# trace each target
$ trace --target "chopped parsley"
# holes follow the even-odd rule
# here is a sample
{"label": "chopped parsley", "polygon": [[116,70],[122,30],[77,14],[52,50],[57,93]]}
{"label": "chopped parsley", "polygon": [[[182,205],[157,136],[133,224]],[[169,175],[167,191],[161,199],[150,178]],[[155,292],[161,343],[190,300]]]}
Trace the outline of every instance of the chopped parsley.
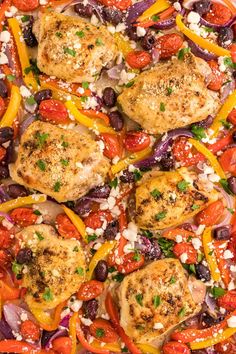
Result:
{"label": "chopped parsley", "polygon": [[225,57],[223,61],[224,65],[227,67],[233,68],[234,69],[236,68],[236,64],[234,63],[233,62],[231,58],[229,57]]}
{"label": "chopped parsley", "polygon": [[10,75],[6,75],[7,80],[10,82],[14,81],[16,77],[14,76],[16,75],[8,74]]}
{"label": "chopped parsley", "polygon": [[170,284],[172,284],[176,283],[176,278],[173,276],[171,276],[170,280]]}
{"label": "chopped parsley", "polygon": [[155,189],[154,190],[150,192],[150,193],[154,199],[159,199],[161,195],[161,192],[159,190]]}
{"label": "chopped parsley", "polygon": [[33,95],[31,96],[30,96],[26,98],[26,102],[28,105],[32,105],[36,104],[36,102]]}
{"label": "chopped parsley", "polygon": [[209,252],[208,255],[211,255],[209,256],[213,255],[214,251],[213,250]]}
{"label": "chopped parsley", "polygon": [[87,239],[89,241],[87,242],[95,241],[97,238],[96,234],[91,234],[93,235],[88,235]]}
{"label": "chopped parsley", "polygon": [[194,266],[194,264],[190,264],[189,267],[189,272],[192,273],[196,274],[195,264]]}
{"label": "chopped parsley", "polygon": [[97,328],[96,331],[96,337],[99,338],[104,337],[105,333],[105,330],[101,328]]}
{"label": "chopped parsley", "polygon": [[180,318],[185,316],[186,310],[184,307],[183,308],[182,307],[178,313],[178,315]]}
{"label": "chopped parsley", "polygon": [[24,23],[29,21],[30,20],[30,16],[29,15],[25,15],[21,17],[21,22]]}
{"label": "chopped parsley", "polygon": [[140,306],[143,306],[143,296],[140,292],[140,294],[137,294],[135,297],[135,298],[137,302]]}
{"label": "chopped parsley", "polygon": [[69,164],[69,160],[67,159],[61,159],[60,161],[63,166],[68,166]]}
{"label": "chopped parsley", "polygon": [[76,246],[73,248],[73,252],[78,252],[79,250],[78,246]]}
{"label": "chopped parsley", "polygon": [[97,38],[95,44],[97,45],[95,46],[100,46],[104,45],[103,41],[99,38]]}
{"label": "chopped parsley", "polygon": [[158,221],[159,221],[165,218],[167,213],[166,211],[161,211],[163,212],[160,212],[155,215],[155,219]]}
{"label": "chopped parsley", "polygon": [[86,35],[85,34],[83,31],[78,31],[75,33],[78,37],[82,38]]}
{"label": "chopped parsley", "polygon": [[86,96],[81,96],[80,98],[81,102],[85,103],[86,101],[87,103],[88,97]]}
{"label": "chopped parsley", "polygon": [[116,176],[116,178],[111,181],[110,180],[109,186],[112,188],[117,188],[118,184],[118,179]]}
{"label": "chopped parsley", "polygon": [[76,51],[67,47],[64,48],[64,53],[67,54],[68,54],[74,57],[76,56]]}
{"label": "chopped parsley", "polygon": [[133,260],[138,261],[140,261],[141,257],[140,252],[137,250],[135,250],[133,258]]}
{"label": "chopped parsley", "polygon": [[58,38],[62,38],[62,33],[60,32],[56,32],[55,34]]}
{"label": "chopped parsley", "polygon": [[172,94],[173,90],[171,87],[167,87],[167,95],[170,96]]}
{"label": "chopped parsley", "polygon": [[154,15],[151,17],[152,21],[156,22],[161,18],[157,15]]}
{"label": "chopped parsley", "polygon": [[206,32],[210,33],[214,32],[214,29],[209,27],[203,26],[202,27]]}
{"label": "chopped parsley", "polygon": [[182,48],[178,53],[178,59],[180,60],[184,60],[184,56],[188,53],[190,52],[190,48]]}
{"label": "chopped parsley", "polygon": [[36,163],[37,165],[41,171],[45,171],[46,169],[46,164],[43,160],[39,159]]}
{"label": "chopped parsley", "polygon": [[122,282],[124,278],[124,274],[120,273],[117,274],[112,277],[112,281],[113,280],[117,282]]}
{"label": "chopped parsley", "polygon": [[210,291],[214,298],[218,298],[224,295],[226,292],[223,288],[214,286]]}
{"label": "chopped parsley", "polygon": [[228,182],[226,179],[220,179],[219,183],[220,183],[222,187],[227,193],[231,195],[233,194],[231,190],[230,189]]}
{"label": "chopped parsley", "polygon": [[227,209],[233,216],[234,212],[234,209],[230,208],[227,208]]}
{"label": "chopped parsley", "polygon": [[77,267],[75,271],[75,273],[82,276],[83,274],[84,276],[84,271],[82,267]]}
{"label": "chopped parsley", "polygon": [[127,87],[128,88],[133,86],[134,85],[134,81],[132,81],[128,82],[126,85],[125,83],[125,87]]}
{"label": "chopped parsley", "polygon": [[70,143],[63,141],[61,145],[62,145],[62,147],[66,148],[67,146],[68,148],[69,144]]}
{"label": "chopped parsley", "polygon": [[16,273],[16,276],[20,275],[22,271],[23,265],[18,263],[15,261],[12,263],[12,270],[15,275]]}
{"label": "chopped parsley", "polygon": [[40,232],[36,231],[35,233],[39,240],[40,241],[44,240],[44,238],[42,234]]}
{"label": "chopped parsley", "polygon": [[232,125],[227,121],[223,119],[219,121],[221,122],[221,123],[225,128],[229,130],[230,129]]}
{"label": "chopped parsley", "polygon": [[189,182],[188,182],[184,180],[183,180],[179,182],[178,182],[177,186],[179,190],[179,191],[184,192],[186,191],[189,185]]}
{"label": "chopped parsley", "polygon": [[193,211],[199,209],[199,205],[195,204],[194,203],[191,207],[191,208]]}
{"label": "chopped parsley", "polygon": [[125,347],[121,349],[122,354],[123,352],[128,353],[128,351],[129,351],[127,347]]}
{"label": "chopped parsley", "polygon": [[34,214],[38,216],[42,215],[40,214],[42,213],[38,210],[34,210],[33,213]]}
{"label": "chopped parsley", "polygon": [[160,104],[160,110],[161,112],[165,112],[165,105],[162,101]]}
{"label": "chopped parsley", "polygon": [[37,140],[37,143],[38,147],[43,147],[46,142],[46,141],[49,136],[49,134],[48,133],[44,133],[40,134],[38,131],[35,136]]}
{"label": "chopped parsley", "polygon": [[161,249],[161,250],[165,257],[169,258],[174,256],[173,251],[174,241],[166,239],[161,237],[157,239],[158,244]]}
{"label": "chopped parsley", "polygon": [[82,82],[82,88],[84,89],[88,89],[89,87],[89,83],[87,82]]}
{"label": "chopped parsley", "polygon": [[194,135],[197,140],[199,140],[203,139],[207,137],[205,131],[203,127],[200,127],[196,125],[194,125],[191,127],[191,131]]}
{"label": "chopped parsley", "polygon": [[140,180],[141,180],[141,179],[143,175],[141,171],[137,169],[135,170],[134,170],[133,174],[134,172],[134,176],[135,182],[136,182]]}
{"label": "chopped parsley", "polygon": [[46,288],[43,294],[43,299],[46,301],[52,301],[53,299],[53,295],[50,289],[51,288]]}
{"label": "chopped parsley", "polygon": [[154,308],[156,308],[160,305],[161,301],[161,300],[160,296],[157,295],[153,297],[153,302]]}
{"label": "chopped parsley", "polygon": [[55,192],[59,192],[61,188],[61,183],[62,182],[58,181],[54,184],[53,189]]}
{"label": "chopped parsley", "polygon": [[153,237],[153,233],[151,231],[147,230],[142,230],[142,234],[146,237],[148,238],[152,238]]}

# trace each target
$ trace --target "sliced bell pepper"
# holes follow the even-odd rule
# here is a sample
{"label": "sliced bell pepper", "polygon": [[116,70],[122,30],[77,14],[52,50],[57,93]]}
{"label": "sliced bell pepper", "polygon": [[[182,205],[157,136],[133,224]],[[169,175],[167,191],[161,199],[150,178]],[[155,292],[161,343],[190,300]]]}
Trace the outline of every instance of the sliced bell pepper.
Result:
{"label": "sliced bell pepper", "polygon": [[47,200],[47,196],[43,194],[33,194],[26,197],[19,197],[15,199],[0,204],[0,212],[4,212],[7,213],[11,210],[17,208],[27,205],[38,203],[42,203],[46,201]]}
{"label": "sliced bell pepper", "polygon": [[8,285],[4,282],[1,279],[0,281],[0,289],[1,301],[14,300],[18,299],[20,296],[20,290],[19,288],[15,288]]}
{"label": "sliced bell pepper", "polygon": [[223,258],[223,253],[227,248],[227,242],[225,241],[216,241],[215,239],[214,244],[214,250],[217,262],[218,267],[221,275],[221,278],[223,282],[227,289],[231,279],[229,267],[227,260]]}
{"label": "sliced bell pepper", "polygon": [[27,86],[31,88],[35,91],[37,90],[38,86],[38,85],[33,75],[32,71],[27,72],[29,71],[30,65],[27,48],[24,41],[22,39],[23,37],[21,29],[19,23],[16,18],[12,18],[8,20],[8,23],[13,35],[18,52],[21,65],[22,75],[25,82]]}
{"label": "sliced bell pepper", "polygon": [[201,153],[202,153],[211,164],[212,167],[218,176],[220,176],[221,179],[226,179],[225,173],[224,172],[217,159],[210,150],[206,148],[203,144],[191,138],[187,140]]}
{"label": "sliced bell pepper", "polygon": [[147,354],[161,354],[160,350],[148,344],[144,344],[138,343],[137,346],[140,350],[141,348],[142,353]]}
{"label": "sliced bell pepper", "polygon": [[236,90],[234,90],[227,98],[220,110],[216,116],[211,127],[211,129],[213,132],[212,136],[213,138],[217,136],[220,128],[222,125],[221,121],[227,119],[227,118],[229,114],[233,109],[236,105]]}
{"label": "sliced bell pepper", "polygon": [[12,339],[6,339],[8,340],[4,340],[0,341],[0,352],[3,353],[5,352],[10,353],[30,353],[30,354],[38,352],[36,351],[38,350],[34,346],[30,344],[25,342]]}
{"label": "sliced bell pepper", "polygon": [[170,7],[170,5],[169,1],[165,0],[157,0],[154,4],[149,7],[136,21],[138,22],[142,22],[147,19],[152,17],[152,16],[161,12],[165,10]]}
{"label": "sliced bell pepper", "polygon": [[212,250],[209,245],[212,244],[213,246],[213,241],[211,231],[212,231],[210,227],[207,227],[204,231],[202,239],[203,247],[205,256],[210,269],[211,275],[213,280],[217,282],[220,281],[220,273],[218,269],[217,264],[216,258],[214,252],[212,254]]}
{"label": "sliced bell pepper", "polygon": [[80,110],[80,112],[86,116],[90,117],[91,118],[99,119],[103,120],[106,125],[109,126],[110,123],[109,118],[105,113],[98,111],[90,109],[86,110],[85,108],[84,110]]}
{"label": "sliced bell pepper", "polygon": [[93,275],[94,270],[96,266],[99,261],[105,259],[116,245],[116,241],[107,241],[99,248],[92,258],[89,265],[87,275],[87,280],[91,280]]}
{"label": "sliced bell pepper", "polygon": [[10,100],[6,111],[1,121],[0,122],[0,128],[9,126],[11,127],[15,118],[17,117],[18,112],[21,102],[21,98],[20,91],[18,87],[14,85],[12,85],[11,92]]}
{"label": "sliced bell pepper", "polygon": [[135,24],[134,26],[139,27],[147,28],[156,25],[154,24],[158,24],[159,21],[162,21],[168,18],[176,11],[174,7],[172,6],[170,7],[164,11],[158,16],[158,20],[156,21],[155,21],[151,19],[146,22],[143,22]]}
{"label": "sliced bell pepper", "polygon": [[126,157],[122,160],[121,160],[116,164],[111,167],[111,172],[113,176],[123,170],[131,164],[133,164],[143,159],[149,155],[151,154],[152,150],[151,148],[147,148],[137,153],[134,153]]}
{"label": "sliced bell pepper", "polygon": [[[121,348],[119,344],[117,343],[106,343],[102,348],[110,351],[111,352],[115,352],[119,353],[121,352]],[[95,348],[101,348],[101,342],[100,342],[96,340],[95,339],[92,343],[92,346]]]}
{"label": "sliced bell pepper", "polygon": [[63,309],[66,305],[66,301],[64,301],[56,307],[53,319],[48,312],[43,311],[40,309],[32,307],[30,309],[32,313],[39,323],[41,327],[45,330],[50,331],[56,330],[58,327],[61,320],[61,313]]}
{"label": "sliced bell pepper", "polygon": [[115,33],[114,36],[115,42],[117,46],[119,51],[123,54],[124,58],[132,51],[133,51],[133,49],[129,40],[125,40],[123,36],[119,33]]}
{"label": "sliced bell pepper", "polygon": [[76,323],[78,315],[78,314],[76,311],[72,316],[69,321],[69,333],[72,343],[71,353],[69,354],[76,354],[77,343],[76,334]]}
{"label": "sliced bell pepper", "polygon": [[79,112],[75,105],[72,101],[68,101],[65,103],[66,107],[71,115],[74,116],[75,120],[79,122],[79,123],[100,133],[105,133],[116,134],[116,133],[112,128],[108,127],[105,126],[99,123],[97,123],[92,119],[86,116]]}
{"label": "sliced bell pepper", "polygon": [[230,51],[219,46],[213,43],[212,43],[196,34],[196,33],[192,31],[187,27],[185,25],[182,21],[183,18],[179,13],[176,17],[176,24],[179,30],[191,40],[202,48],[208,50],[209,52],[214,54],[218,56],[226,56],[230,57],[231,56]]}
{"label": "sliced bell pepper", "polygon": [[87,238],[86,227],[84,223],[81,218],[70,209],[64,205],[62,205],[62,207],[64,211],[76,228],[82,237],[83,239],[86,243],[88,242]]}
{"label": "sliced bell pepper", "polygon": [[206,340],[193,342],[189,343],[191,349],[193,350],[197,350],[207,348],[212,346],[218,343],[220,343],[226,340],[236,333],[236,328],[227,328],[221,333],[220,333],[217,335]]}

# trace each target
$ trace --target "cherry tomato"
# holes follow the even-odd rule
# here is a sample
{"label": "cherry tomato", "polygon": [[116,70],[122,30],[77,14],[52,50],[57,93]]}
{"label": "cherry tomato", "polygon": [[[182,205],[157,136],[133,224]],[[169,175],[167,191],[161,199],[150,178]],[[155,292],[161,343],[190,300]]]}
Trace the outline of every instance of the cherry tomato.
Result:
{"label": "cherry tomato", "polygon": [[222,201],[219,200],[212,203],[205,209],[200,212],[196,215],[195,219],[198,225],[202,224],[207,226],[211,226],[218,223],[219,220],[224,212],[224,208],[225,209],[223,204]]}
{"label": "cherry tomato", "polygon": [[126,59],[126,61],[131,68],[137,69],[141,69],[145,67],[150,63],[152,59],[151,55],[147,52],[143,51],[141,51],[135,50],[137,51],[133,51],[129,52],[125,59]]}
{"label": "cherry tomato", "polygon": [[120,10],[122,10],[122,11],[127,9],[132,4],[131,0],[99,0],[99,2],[106,6],[110,7],[114,7]]}
{"label": "cherry tomato", "polygon": [[70,354],[72,349],[72,342],[70,337],[60,337],[55,339],[54,339],[52,343],[52,349],[58,354]]}
{"label": "cherry tomato", "polygon": [[35,10],[39,5],[39,0],[12,0],[13,5],[19,10],[24,12],[31,11]]}
{"label": "cherry tomato", "polygon": [[[236,231],[232,232],[230,240],[228,244],[228,249],[232,252],[234,256],[233,260],[236,261],[236,232],[234,232]],[[235,225],[233,225],[233,230],[235,227]]]}
{"label": "cherry tomato", "polygon": [[219,306],[225,308],[227,310],[232,311],[236,309],[236,290],[229,290],[227,293],[222,296],[218,298],[217,302]]}
{"label": "cherry tomato", "polygon": [[65,238],[73,238],[80,239],[80,234],[76,228],[66,214],[58,214],[56,218],[56,223],[59,234]]}
{"label": "cherry tomato", "polygon": [[13,242],[13,239],[11,237],[12,233],[6,228],[2,225],[0,225],[0,248],[2,248],[6,249],[10,247]]}
{"label": "cherry tomato", "polygon": [[112,159],[117,156],[121,157],[121,146],[118,138],[116,135],[107,133],[102,133],[104,134],[100,134],[100,136],[105,145],[105,150],[104,148],[103,154],[110,159]]}
{"label": "cherry tomato", "polygon": [[167,59],[176,54],[182,46],[183,44],[183,39],[180,35],[175,33],[170,33],[172,34],[167,34],[162,36],[157,39],[157,43],[156,46],[160,51],[160,59]]}
{"label": "cherry tomato", "polygon": [[169,342],[165,344],[164,345],[162,349],[163,350],[163,354],[189,354],[191,353],[190,350],[187,345],[182,343],[176,342]]}
{"label": "cherry tomato", "polygon": [[22,227],[26,227],[35,224],[35,223],[37,219],[37,215],[35,215],[33,209],[29,208],[21,207],[23,208],[18,208],[11,211],[10,216],[16,224]]}
{"label": "cherry tomato", "polygon": [[50,122],[56,124],[65,124],[69,122],[68,114],[67,110],[65,106],[61,101],[53,99],[48,99],[50,100],[45,100],[40,103],[39,108],[39,112],[43,121]]}
{"label": "cherry tomato", "polygon": [[203,155],[199,153],[193,148],[191,146],[188,142],[187,138],[182,137],[175,140],[172,151],[176,161],[177,161],[181,162],[182,166],[188,167],[197,164],[203,157]]}
{"label": "cherry tomato", "polygon": [[231,53],[231,55],[233,63],[236,63],[236,44],[232,44],[230,49]]}
{"label": "cherry tomato", "polygon": [[219,91],[225,81],[225,74],[221,72],[220,73],[219,67],[217,62],[213,60],[209,61],[208,60],[208,65],[209,65],[212,71],[211,75],[210,76],[210,83],[208,84],[208,88],[211,90],[215,91]]}
{"label": "cherry tomato", "polygon": [[25,340],[30,340],[35,341],[39,340],[40,336],[40,330],[39,326],[32,321],[31,320],[27,320],[23,322],[22,321],[20,328],[20,332],[22,336]]}
{"label": "cherry tomato", "polygon": [[11,261],[12,261],[12,257],[9,251],[5,249],[1,249],[3,250],[0,250],[0,266],[4,268],[10,265]]}
{"label": "cherry tomato", "polygon": [[206,15],[204,15],[205,20],[209,22],[210,23],[218,25],[223,25],[225,24],[231,19],[232,15],[231,11],[225,6],[221,4],[217,3],[212,3],[210,10]]}
{"label": "cherry tomato", "polygon": [[228,116],[227,120],[234,125],[236,125],[236,109],[233,109]]}
{"label": "cherry tomato", "polygon": [[92,336],[101,341],[107,343],[113,343],[118,341],[118,335],[109,321],[106,320],[101,318],[96,318],[90,326],[89,329]]}
{"label": "cherry tomato", "polygon": [[222,342],[215,345],[214,348],[217,353],[218,354],[231,354],[236,352],[236,344],[233,338],[234,337],[232,337],[227,340]]}
{"label": "cherry tomato", "polygon": [[150,139],[149,135],[143,132],[133,131],[129,131],[126,135],[124,141],[124,145],[126,149],[127,150],[131,152],[137,152],[143,150],[149,146],[150,144]]}
{"label": "cherry tomato", "polygon": [[102,293],[104,288],[104,284],[103,283],[96,280],[91,280],[86,282],[85,282],[81,285],[79,290],[77,294],[77,298],[80,300],[84,301],[88,301],[97,297]]}
{"label": "cherry tomato", "polygon": [[180,242],[182,243],[178,243],[173,247],[173,251],[176,257],[179,258],[184,254],[187,258],[183,263],[189,264],[193,264],[197,263],[197,252],[194,247],[190,244],[185,242]]}
{"label": "cherry tomato", "polygon": [[127,254],[122,257],[122,264],[121,264],[117,266],[117,270],[121,273],[126,274],[128,274],[140,268],[144,263],[145,259],[143,255],[139,255],[138,259],[137,261],[136,254],[133,252]]}
{"label": "cherry tomato", "polygon": [[229,172],[233,175],[236,176],[236,148],[232,148],[228,149],[220,156],[219,161],[222,167],[225,172]]}
{"label": "cherry tomato", "polygon": [[101,228],[104,222],[105,221],[109,222],[112,221],[112,216],[110,212],[106,210],[104,211],[99,210],[91,213],[84,219],[85,226],[94,229]]}
{"label": "cherry tomato", "polygon": [[2,117],[6,109],[6,106],[3,98],[1,96],[0,99],[0,119]]}

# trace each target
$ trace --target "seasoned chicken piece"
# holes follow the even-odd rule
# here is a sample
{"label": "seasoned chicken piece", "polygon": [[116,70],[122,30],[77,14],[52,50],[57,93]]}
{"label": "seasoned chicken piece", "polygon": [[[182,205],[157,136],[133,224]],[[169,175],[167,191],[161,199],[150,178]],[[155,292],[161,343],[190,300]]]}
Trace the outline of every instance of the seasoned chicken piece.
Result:
{"label": "seasoned chicken piece", "polygon": [[84,276],[86,273],[85,256],[78,241],[70,239],[60,239],[54,228],[51,226],[42,224],[27,227],[17,234],[16,236],[25,247],[29,247],[33,253],[32,262],[27,265],[27,270],[23,275],[23,282],[22,286],[28,289],[25,299],[29,307],[36,307],[43,310],[53,308],[63,301],[67,299],[78,290],[81,284],[84,280]]}
{"label": "seasoned chicken piece", "polygon": [[136,208],[135,219],[141,229],[158,230],[177,225],[192,217],[218,198],[218,193],[213,190],[209,191],[205,190],[203,185],[197,180],[197,176],[192,173],[188,175],[185,169],[173,172],[156,172],[154,176],[149,178],[147,177],[140,181],[140,185],[137,187],[135,196],[136,200]]}
{"label": "seasoned chicken piece", "polygon": [[173,259],[164,259],[153,262],[142,269],[126,276],[122,282],[118,290],[118,294],[120,307],[120,323],[127,335],[131,337],[135,342],[144,343],[150,343],[162,336],[172,328],[194,315],[200,310],[199,306],[194,302],[188,287],[187,279],[179,260]]}
{"label": "seasoned chicken piece", "polygon": [[10,173],[13,180],[30,188],[35,189],[52,197],[59,202],[71,200],[75,200],[84,195],[92,188],[103,183],[109,169],[109,162],[103,155],[97,142],[92,139],[89,134],[83,134],[70,130],[66,130],[54,125],[39,121],[32,123],[22,136],[17,158],[16,163],[10,166]]}
{"label": "seasoned chicken piece", "polygon": [[121,108],[126,115],[138,123],[151,134],[156,134],[163,133],[169,130],[185,126],[203,120],[210,114],[214,115],[219,108],[220,102],[217,94],[207,89],[204,76],[205,72],[209,70],[209,66],[202,59],[196,58],[190,54],[185,56],[184,61],[173,58],[172,60],[159,63],[151,69],[139,75],[132,86],[125,89],[118,98],[118,102]]}
{"label": "seasoned chicken piece", "polygon": [[55,76],[68,82],[78,82],[87,81],[92,82],[101,71],[107,65],[116,58],[118,52],[112,36],[104,26],[96,27],[80,18],[68,16],[53,12],[49,12],[42,15],[34,27],[34,31],[39,42],[37,64],[40,70],[48,75]]}

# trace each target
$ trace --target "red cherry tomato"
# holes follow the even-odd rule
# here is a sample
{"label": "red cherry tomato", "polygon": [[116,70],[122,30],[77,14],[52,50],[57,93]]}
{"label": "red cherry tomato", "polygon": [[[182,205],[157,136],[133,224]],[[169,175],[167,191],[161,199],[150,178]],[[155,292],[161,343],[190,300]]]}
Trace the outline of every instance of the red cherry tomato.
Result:
{"label": "red cherry tomato", "polygon": [[40,330],[39,326],[32,321],[31,320],[27,320],[23,322],[22,321],[20,328],[20,332],[23,338],[26,340],[36,341],[39,340],[40,336]]}
{"label": "red cherry tomato", "polygon": [[91,213],[84,219],[85,226],[94,229],[101,228],[105,220],[108,222],[112,221],[112,216],[110,212],[111,211],[103,211],[99,210]]}
{"label": "red cherry tomato", "polygon": [[233,63],[236,63],[236,44],[232,44],[230,48],[231,54],[232,59]]}
{"label": "red cherry tomato", "polygon": [[193,264],[197,263],[197,252],[191,244],[184,242],[180,242],[182,243],[178,243],[173,247],[173,251],[176,257],[180,259],[181,255],[186,254],[187,259],[184,262],[184,263],[189,264]]}
{"label": "red cherry tomato", "polygon": [[68,114],[67,110],[65,106],[61,101],[53,99],[48,99],[50,100],[45,100],[40,103],[39,108],[39,112],[43,121],[49,122],[55,124],[65,124],[69,122]]}
{"label": "red cherry tomato", "polygon": [[104,284],[103,283],[96,280],[91,280],[86,282],[85,282],[81,285],[79,290],[77,294],[77,298],[80,300],[84,301],[88,301],[97,297],[102,293],[104,288]]}
{"label": "red cherry tomato", "polygon": [[225,308],[227,310],[232,311],[236,309],[236,290],[230,290],[225,294],[219,298],[218,298],[217,302],[219,306]]}
{"label": "red cherry tomato", "polygon": [[177,161],[181,162],[182,166],[188,167],[196,164],[203,159],[203,155],[199,153],[193,148],[191,146],[188,142],[187,138],[182,137],[180,138],[175,140],[172,151],[176,161]]}
{"label": "red cherry tomato", "polygon": [[0,119],[2,117],[6,109],[6,106],[3,98],[1,96],[0,99]]}
{"label": "red cherry tomato", "polygon": [[121,157],[121,147],[120,142],[117,136],[113,134],[105,133],[101,134],[100,135],[100,136],[105,145],[105,150],[104,148],[103,154],[110,159],[112,159],[117,156]]}
{"label": "red cherry tomato", "polygon": [[[234,255],[234,256],[233,260],[236,261],[236,233],[234,230],[231,235],[230,242],[229,240],[228,248]],[[235,225],[233,225],[233,229],[235,229]]]}
{"label": "red cherry tomato", "polygon": [[110,7],[114,7],[118,9],[124,11],[122,10],[126,10],[129,6],[130,8],[131,2],[132,4],[131,0],[99,0],[99,2],[106,6]]}
{"label": "red cherry tomato", "polygon": [[233,337],[232,337],[227,340],[222,342],[215,345],[214,348],[217,353],[218,354],[231,354],[236,352],[236,345],[235,341]]}
{"label": "red cherry tomato", "polygon": [[232,148],[228,149],[220,156],[219,161],[222,167],[225,172],[229,172],[233,175],[236,176],[236,148]]}
{"label": "red cherry tomato", "polygon": [[227,118],[229,122],[233,124],[234,125],[236,125],[236,109],[233,109],[228,116],[228,118]]}
{"label": "red cherry tomato", "polygon": [[16,224],[22,227],[26,227],[35,224],[35,223],[37,219],[37,215],[35,215],[33,209],[29,208],[21,207],[23,208],[18,208],[11,211],[10,216]]}
{"label": "red cherry tomato", "polygon": [[92,336],[101,341],[107,343],[113,343],[118,341],[118,335],[110,322],[106,320],[101,318],[96,318],[90,326],[89,329]]}
{"label": "red cherry tomato", "polygon": [[70,220],[66,214],[58,214],[56,218],[56,223],[59,234],[65,238],[73,238],[80,239],[80,234],[76,228]]}
{"label": "red cherry tomato", "polygon": [[39,0],[12,0],[12,4],[19,10],[24,12],[31,11],[32,11],[38,8],[39,6]]}
{"label": "red cherry tomato", "polygon": [[140,268],[144,263],[145,259],[143,255],[139,255],[138,259],[137,261],[136,254],[133,252],[127,254],[123,257],[122,258],[122,264],[121,264],[117,266],[117,270],[121,273],[126,274],[128,274]]}
{"label": "red cherry tomato", "polygon": [[0,225],[0,246],[1,250],[2,248],[6,249],[10,247],[13,242],[13,239],[11,238],[12,232],[11,232],[6,228],[2,225]]}
{"label": "red cherry tomato", "polygon": [[195,219],[198,225],[202,224],[207,226],[211,226],[217,223],[221,217],[224,212],[224,206],[221,200],[219,200],[212,203],[205,209],[200,212],[196,215]]}
{"label": "red cherry tomato", "polygon": [[4,268],[10,265],[11,261],[12,261],[12,257],[9,251],[5,249],[1,249],[3,250],[0,250],[0,266]]}
{"label": "red cherry tomato", "polygon": [[126,149],[127,150],[131,152],[137,152],[143,150],[149,146],[150,144],[150,139],[149,135],[143,132],[133,131],[129,131],[126,135],[124,141],[124,145]]}
{"label": "red cherry tomato", "polygon": [[210,10],[206,15],[204,15],[205,20],[209,22],[210,23],[218,25],[223,25],[225,24],[231,19],[232,15],[231,11],[225,6],[221,4],[217,3],[212,3]]}
{"label": "red cherry tomato", "polygon": [[72,349],[72,342],[70,337],[60,337],[55,339],[54,339],[52,343],[52,349],[58,354],[70,354]]}
{"label": "red cherry tomato", "polygon": [[164,345],[162,349],[163,350],[163,354],[191,354],[190,350],[187,345],[182,343],[176,342],[169,342],[165,344]]}
{"label": "red cherry tomato", "polygon": [[167,59],[176,54],[182,46],[183,44],[183,39],[180,35],[175,33],[170,33],[172,34],[167,34],[162,36],[157,39],[157,43],[156,46],[160,51],[160,59]]}
{"label": "red cherry tomato", "polygon": [[141,69],[145,67],[152,61],[152,57],[151,56],[148,52],[142,51],[133,51],[129,52],[125,59],[126,59],[126,61],[131,68],[137,69]]}
{"label": "red cherry tomato", "polygon": [[208,84],[208,88],[211,90],[215,91],[219,91],[225,81],[225,74],[221,72],[220,73],[219,67],[217,62],[213,60],[209,61],[208,60],[208,65],[209,65],[212,71],[211,75],[210,76],[210,83]]}

